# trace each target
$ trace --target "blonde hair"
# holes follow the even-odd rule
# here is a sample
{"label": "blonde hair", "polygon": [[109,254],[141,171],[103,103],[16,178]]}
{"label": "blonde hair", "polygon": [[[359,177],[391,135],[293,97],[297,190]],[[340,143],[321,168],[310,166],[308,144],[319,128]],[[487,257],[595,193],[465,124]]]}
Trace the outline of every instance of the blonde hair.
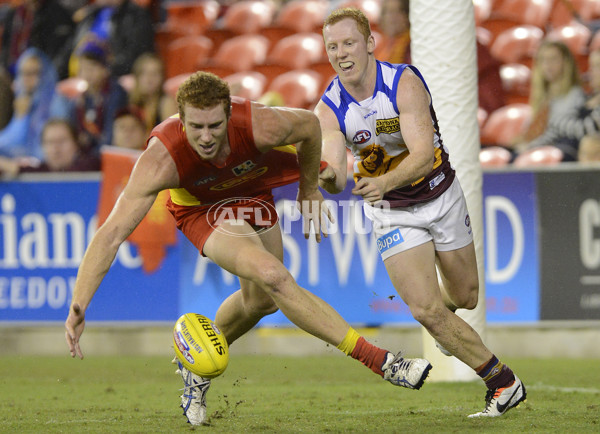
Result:
{"label": "blonde hair", "polygon": [[581,86],[581,81],[577,65],[574,57],[567,45],[559,41],[551,41],[545,40],[540,46],[537,51],[532,71],[530,98],[530,103],[532,110],[533,117],[551,100],[550,89],[550,83],[544,78],[542,70],[539,63],[539,57],[541,52],[550,48],[555,48],[561,53],[563,61],[563,70],[559,85],[559,95],[565,95],[575,86]]}
{"label": "blonde hair", "polygon": [[205,109],[214,107],[222,103],[226,114],[229,118],[231,111],[231,97],[228,83],[214,74],[202,71],[200,71],[191,75],[179,88],[176,96],[180,118],[184,120],[184,110],[186,103],[196,108]]}
{"label": "blonde hair", "polygon": [[333,11],[324,21],[323,30],[328,26],[338,23],[344,19],[349,18],[355,21],[357,25],[359,31],[364,37],[366,42],[371,35],[371,30],[369,20],[361,10],[354,8],[341,8]]}

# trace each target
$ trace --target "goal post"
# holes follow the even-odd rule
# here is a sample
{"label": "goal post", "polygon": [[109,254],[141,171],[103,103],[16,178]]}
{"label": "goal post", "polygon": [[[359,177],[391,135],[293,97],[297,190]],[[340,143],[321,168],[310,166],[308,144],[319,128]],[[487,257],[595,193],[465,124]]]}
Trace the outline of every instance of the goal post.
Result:
{"label": "goal post", "polygon": [[[473,0],[410,0],[411,44],[412,63],[421,71],[430,89],[439,123],[443,142],[449,150],[451,163],[455,169],[466,197],[474,235],[480,285],[478,307],[471,311],[460,309],[456,313],[473,327],[483,338],[486,327],[483,242],[482,172],[479,162],[480,139],[477,118],[478,102],[476,45]],[[470,368],[454,357],[446,357],[437,349],[431,336],[423,329],[424,356],[435,366],[430,375],[430,381],[470,381],[478,378]]]}

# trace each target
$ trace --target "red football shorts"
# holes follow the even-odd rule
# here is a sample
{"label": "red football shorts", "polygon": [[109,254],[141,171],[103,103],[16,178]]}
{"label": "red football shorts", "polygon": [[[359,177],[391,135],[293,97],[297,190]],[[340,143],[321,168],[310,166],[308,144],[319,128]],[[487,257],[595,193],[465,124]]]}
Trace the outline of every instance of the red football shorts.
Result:
{"label": "red football shorts", "polygon": [[177,228],[190,240],[204,257],[203,248],[206,242],[215,229],[225,220],[232,219],[243,219],[253,226],[262,227],[271,227],[279,220],[271,193],[264,193],[252,198],[237,198],[227,199],[212,205],[188,206],[177,205],[169,198],[165,204],[175,219]]}

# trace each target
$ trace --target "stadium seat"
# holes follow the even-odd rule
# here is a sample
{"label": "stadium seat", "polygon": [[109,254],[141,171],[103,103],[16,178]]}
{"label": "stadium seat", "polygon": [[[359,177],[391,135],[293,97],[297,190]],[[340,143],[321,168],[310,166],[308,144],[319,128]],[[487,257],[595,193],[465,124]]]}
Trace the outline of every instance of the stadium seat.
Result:
{"label": "stadium seat", "polygon": [[479,26],[477,26],[475,30],[476,36],[476,40],[481,44],[489,48],[491,44],[492,40],[492,34],[489,30]]}
{"label": "stadium seat", "polygon": [[260,30],[260,34],[268,39],[269,39],[271,49],[275,46],[277,42],[284,38],[292,35],[296,33],[295,31],[290,28],[281,26],[276,24],[273,24]]}
{"label": "stadium seat", "polygon": [[489,115],[487,111],[481,107],[478,107],[477,114],[477,119],[480,131],[482,129]]}
{"label": "stadium seat", "polygon": [[331,65],[328,61],[321,61],[323,62],[318,62],[310,64],[308,68],[318,73],[323,81],[328,80],[329,82],[331,77],[336,75],[335,71]]}
{"label": "stadium seat", "polygon": [[512,158],[511,152],[505,148],[498,146],[489,146],[481,149],[479,155],[479,160],[482,167],[490,168],[491,167],[500,167],[507,166],[510,162]]}
{"label": "stadium seat", "polygon": [[268,54],[266,63],[283,65],[292,69],[301,69],[306,68],[311,64],[320,62],[326,60],[323,40],[322,36],[316,33],[299,33],[284,38],[277,43]]}
{"label": "stadium seat", "polygon": [[240,35],[228,29],[220,28],[209,28],[202,34],[213,42],[213,52],[216,52],[224,42]]}
{"label": "stadium seat", "polygon": [[588,45],[591,39],[592,33],[588,27],[578,22],[574,21],[566,25],[552,29],[547,34],[547,39],[552,40],[559,40],[565,43],[571,50],[574,55],[587,55],[588,51]]}
{"label": "stadium seat", "polygon": [[546,39],[551,40],[556,40],[561,41],[567,45],[573,54],[575,58],[580,72],[585,72],[588,68],[588,63],[589,45],[592,38],[592,32],[587,26],[577,21],[574,21],[566,25],[559,27],[553,29],[546,34]]}
{"label": "stadium seat", "polygon": [[213,42],[207,37],[200,35],[191,35],[179,38],[170,43],[167,48],[166,55],[166,77],[172,77],[180,74],[193,72],[197,69],[197,65],[208,59],[213,49]]}
{"label": "stadium seat", "polygon": [[232,2],[226,11],[223,17],[223,28],[231,31],[237,34],[259,33],[261,29],[268,26],[272,23],[275,12],[275,8],[273,3],[265,1],[246,0],[242,1]]}
{"label": "stadium seat", "polygon": [[287,3],[284,3],[275,19],[275,25],[293,30],[296,33],[305,33],[315,31],[323,26],[323,22],[328,11],[329,3],[323,0],[293,0]]}
{"label": "stadium seat", "polygon": [[510,64],[503,64],[500,68],[500,75],[507,104],[520,103],[528,103],[531,83],[531,70],[527,65],[516,63],[512,63]]}
{"label": "stadium seat", "polygon": [[274,79],[280,75],[293,70],[292,68],[283,65],[277,64],[266,63],[264,64],[255,65],[252,69],[254,71],[259,72],[265,76],[267,80],[266,88],[267,88]]}
{"label": "stadium seat", "polygon": [[532,25],[540,28],[544,28],[549,18],[552,11],[554,0],[503,0],[500,2],[495,1],[492,9],[491,18],[498,18],[511,20],[520,23],[518,24]]}
{"label": "stadium seat", "polygon": [[378,23],[380,19],[381,7],[381,2],[377,0],[348,0],[342,2],[339,7],[354,7],[362,10],[371,23],[372,27],[376,27],[376,23]]}
{"label": "stadium seat", "polygon": [[320,77],[316,72],[308,70],[294,70],[281,74],[272,81],[267,90],[277,92],[282,96],[286,106],[299,108],[312,109],[318,100],[319,96],[319,92],[321,85]]}
{"label": "stadium seat", "polygon": [[527,104],[509,104],[493,111],[488,117],[481,131],[481,141],[482,145],[502,145],[507,146],[511,144],[512,140],[521,134],[531,117],[531,107]]}
{"label": "stadium seat", "polygon": [[238,96],[252,100],[256,100],[260,98],[264,92],[265,87],[267,80],[263,74],[255,71],[246,71],[244,72],[239,72],[225,77],[225,81],[229,83],[232,95]]}
{"label": "stadium seat", "polygon": [[544,36],[544,31],[537,27],[529,25],[523,25],[508,29],[499,34],[490,47],[490,51],[492,55],[503,63],[523,63],[530,67],[532,66],[534,56]]}
{"label": "stadium seat", "polygon": [[201,34],[213,25],[217,18],[221,7],[218,1],[214,0],[204,0],[200,2],[182,2],[176,1],[170,2],[166,2],[165,6],[167,14],[167,18],[164,25],[168,31],[175,30],[190,34]]}
{"label": "stadium seat", "polygon": [[176,97],[176,94],[180,85],[192,75],[191,73],[185,73],[169,78],[165,81],[163,85],[163,89],[167,95],[169,95],[174,98]]}
{"label": "stadium seat", "polygon": [[204,69],[204,67],[223,67],[231,69],[234,71],[246,71],[251,70],[254,65],[264,63],[266,58],[269,46],[269,40],[263,36],[256,34],[246,34],[234,37],[222,43],[222,44],[211,58],[204,62],[197,64],[197,69]]}
{"label": "stadium seat", "polygon": [[87,90],[88,84],[84,79],[76,77],[71,77],[58,81],[55,88],[55,91],[69,99],[73,99],[79,96]]}
{"label": "stadium seat", "polygon": [[513,164],[516,167],[550,166],[560,164],[563,158],[563,153],[560,149],[553,146],[544,146],[528,150],[521,153],[514,159]]}
{"label": "stadium seat", "polygon": [[483,22],[489,18],[491,14],[493,0],[473,0],[473,4],[475,17],[475,22],[476,26],[480,26]]}
{"label": "stadium seat", "polygon": [[556,0],[554,4],[549,21],[552,27],[558,27],[566,25],[574,21],[579,21],[586,23],[600,18],[600,2],[597,0],[571,0],[567,1],[561,0]]}

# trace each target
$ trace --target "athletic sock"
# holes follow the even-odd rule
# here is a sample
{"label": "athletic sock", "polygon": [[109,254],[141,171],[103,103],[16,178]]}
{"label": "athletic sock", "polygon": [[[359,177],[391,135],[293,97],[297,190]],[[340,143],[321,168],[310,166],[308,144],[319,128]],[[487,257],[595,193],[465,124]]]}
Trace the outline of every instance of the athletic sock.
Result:
{"label": "athletic sock", "polygon": [[362,337],[351,327],[343,340],[337,347],[339,349],[346,354],[359,361],[377,374],[383,377],[383,372],[381,368],[385,361],[388,351],[382,349],[368,342]]}
{"label": "athletic sock", "polygon": [[475,369],[477,373],[484,381],[488,389],[496,389],[507,386],[512,383],[515,379],[513,372],[508,366],[499,361],[495,355],[488,361]]}

